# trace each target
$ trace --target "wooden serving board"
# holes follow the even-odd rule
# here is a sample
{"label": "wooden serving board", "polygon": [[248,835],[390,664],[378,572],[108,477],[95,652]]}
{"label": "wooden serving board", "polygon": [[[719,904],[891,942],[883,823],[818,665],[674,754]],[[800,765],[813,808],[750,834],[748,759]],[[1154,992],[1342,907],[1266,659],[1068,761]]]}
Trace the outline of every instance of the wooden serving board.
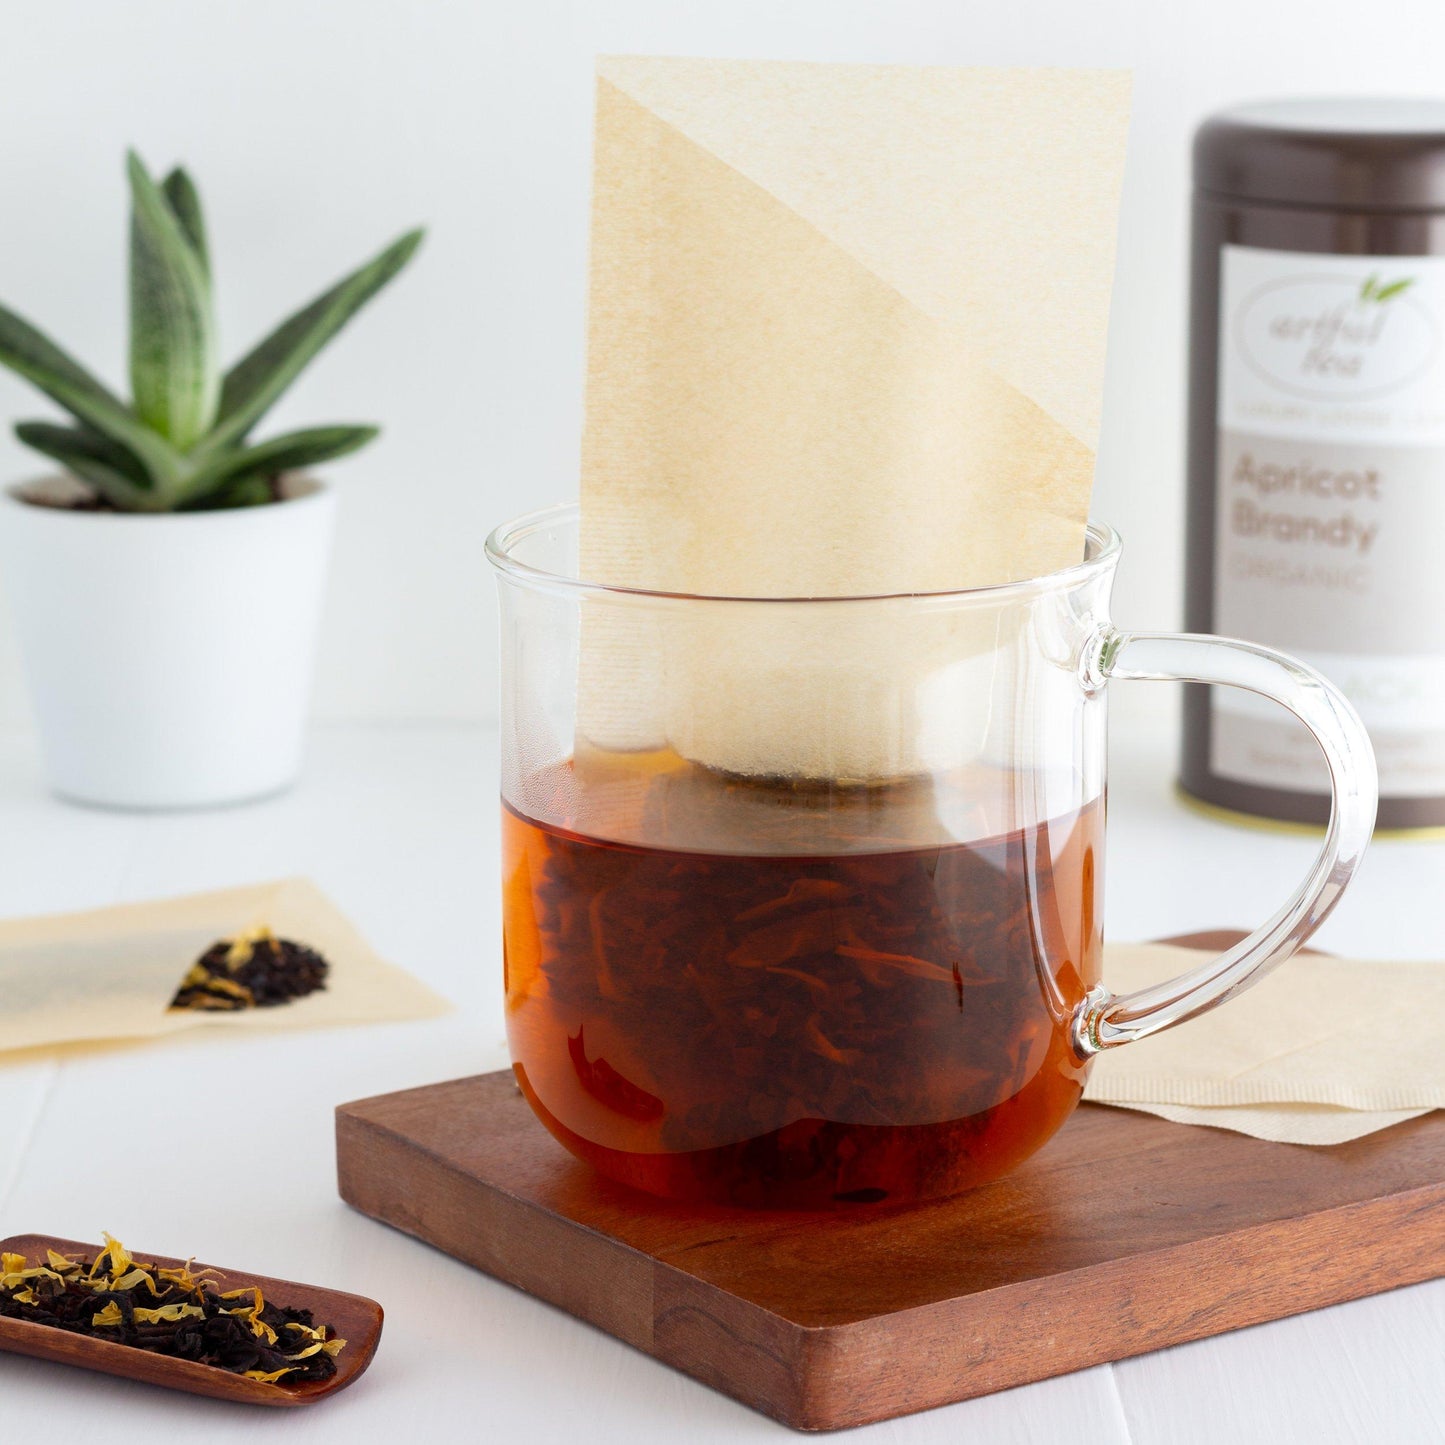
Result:
{"label": "wooden serving board", "polygon": [[604,1181],[550,1139],[505,1071],[342,1105],[337,1117],[340,1194],[353,1206],[580,1317],[737,1399],[800,1429],[830,1429],[872,1422],[1445,1275],[1445,1112],[1329,1149],[1273,1144],[1216,1129],[1180,1126],[1137,1113],[1084,1104],[1052,1142],[1010,1177],[957,1198],[919,1207],[794,1214],[673,1205]]}

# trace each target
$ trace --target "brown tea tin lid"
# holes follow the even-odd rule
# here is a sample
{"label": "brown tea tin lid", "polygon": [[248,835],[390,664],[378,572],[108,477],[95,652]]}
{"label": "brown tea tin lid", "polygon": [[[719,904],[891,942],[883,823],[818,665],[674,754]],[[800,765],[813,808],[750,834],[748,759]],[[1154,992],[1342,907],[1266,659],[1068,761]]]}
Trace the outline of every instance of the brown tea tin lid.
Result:
{"label": "brown tea tin lid", "polygon": [[1195,137],[1194,174],[1197,189],[1235,199],[1334,210],[1445,211],[1445,100],[1389,98],[1320,98],[1244,104],[1205,120]]}

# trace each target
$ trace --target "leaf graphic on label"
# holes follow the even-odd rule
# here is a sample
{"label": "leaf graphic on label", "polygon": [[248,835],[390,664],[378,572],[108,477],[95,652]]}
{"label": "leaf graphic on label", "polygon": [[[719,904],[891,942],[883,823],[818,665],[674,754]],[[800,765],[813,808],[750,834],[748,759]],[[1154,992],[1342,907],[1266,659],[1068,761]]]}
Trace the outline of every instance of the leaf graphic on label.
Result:
{"label": "leaf graphic on label", "polygon": [[1372,299],[1378,280],[1378,273],[1373,273],[1360,285],[1359,300],[1363,302]]}
{"label": "leaf graphic on label", "polygon": [[1403,278],[1375,291],[1374,298],[1377,302],[1383,303],[1402,293],[1414,284],[1416,278]]}

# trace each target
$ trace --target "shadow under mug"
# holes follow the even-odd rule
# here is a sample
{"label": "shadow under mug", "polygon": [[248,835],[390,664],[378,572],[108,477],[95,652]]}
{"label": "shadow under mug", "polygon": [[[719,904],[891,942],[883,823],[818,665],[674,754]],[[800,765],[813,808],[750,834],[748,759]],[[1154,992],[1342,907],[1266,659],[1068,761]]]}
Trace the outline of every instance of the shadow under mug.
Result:
{"label": "shadow under mug", "polygon": [[[952,593],[827,599],[715,598],[644,592],[578,578],[578,508],[564,505],[498,528],[486,546],[501,587],[505,1008],[515,1075],[538,1117],[567,1148],[611,1178],[669,1198],[769,1207],[824,1207],[919,1200],[964,1190],[1008,1171],[1044,1144],[1077,1105],[1093,1055],[1185,1021],[1252,985],[1296,950],[1337,903],[1371,835],[1376,803],[1374,754],[1358,717],[1330,682],[1294,659],[1243,641],[1115,630],[1107,608],[1121,543],[1109,528],[1091,524],[1082,562],[1040,579]],[[1285,705],[1312,731],[1328,762],[1334,805],[1318,861],[1280,910],[1239,945],[1163,985],[1116,997],[1101,978],[1107,686],[1132,679],[1172,679],[1243,688]]]}

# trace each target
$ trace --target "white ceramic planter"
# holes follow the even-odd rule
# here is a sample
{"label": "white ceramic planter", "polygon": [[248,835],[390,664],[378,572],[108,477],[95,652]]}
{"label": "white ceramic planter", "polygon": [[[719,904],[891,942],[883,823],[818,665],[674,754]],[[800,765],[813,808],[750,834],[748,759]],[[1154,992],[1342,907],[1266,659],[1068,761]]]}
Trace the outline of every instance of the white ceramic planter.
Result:
{"label": "white ceramic planter", "polygon": [[286,788],[298,775],[335,509],[333,490],[311,479],[291,478],[282,503],[245,509],[165,515],[83,512],[33,505],[20,498],[32,485],[0,493],[0,565],[20,638],[50,783],[65,798],[103,806],[146,809],[199,807],[247,800]]}

